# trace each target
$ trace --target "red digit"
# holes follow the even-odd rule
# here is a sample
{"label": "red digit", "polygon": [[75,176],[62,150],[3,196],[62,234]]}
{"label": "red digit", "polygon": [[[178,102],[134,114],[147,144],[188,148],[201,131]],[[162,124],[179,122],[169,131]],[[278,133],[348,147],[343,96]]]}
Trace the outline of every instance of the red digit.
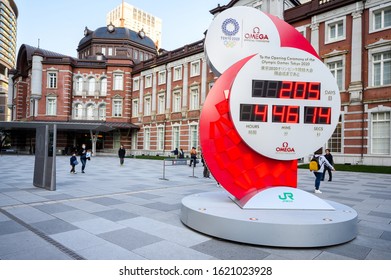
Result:
{"label": "red digit", "polygon": [[299,106],[286,106],[287,108],[287,118],[285,122],[288,123],[298,123],[299,121]]}
{"label": "red digit", "polygon": [[331,108],[329,107],[319,107],[318,113],[319,117],[319,123],[326,124],[330,124],[331,116]]}
{"label": "red digit", "polygon": [[293,82],[291,81],[283,81],[282,84],[282,86],[280,90],[278,98],[291,98],[293,86]]}
{"label": "red digit", "polygon": [[284,122],[286,114],[286,106],[281,106],[273,105],[272,118],[272,122]]}
{"label": "red digit", "polygon": [[308,94],[308,98],[306,99],[315,100],[320,100],[320,83],[318,82],[310,82],[309,85]]}
{"label": "red digit", "polygon": [[294,87],[293,98],[294,99],[305,99],[306,97],[307,82],[296,82]]}
{"label": "red digit", "polygon": [[255,114],[255,119],[256,121],[265,122],[267,121],[267,105],[256,105],[255,108],[254,112]]}
{"label": "red digit", "polygon": [[318,123],[317,122],[318,116],[318,107],[313,107],[313,114],[311,122],[314,124]]}

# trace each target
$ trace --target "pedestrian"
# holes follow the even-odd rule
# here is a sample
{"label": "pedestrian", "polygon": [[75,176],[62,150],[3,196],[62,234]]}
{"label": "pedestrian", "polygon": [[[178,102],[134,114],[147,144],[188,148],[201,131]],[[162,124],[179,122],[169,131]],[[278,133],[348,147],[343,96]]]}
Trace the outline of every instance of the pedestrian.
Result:
{"label": "pedestrian", "polygon": [[[332,154],[330,153],[330,149],[326,149],[325,152],[326,152],[324,156],[331,165],[334,166],[334,163]],[[325,166],[322,179],[323,182],[325,178],[326,172],[328,172],[329,178],[328,182],[329,181],[332,181],[332,174],[331,169],[327,166]]]}
{"label": "pedestrian", "polygon": [[87,152],[86,145],[84,144],[82,144],[82,147],[79,152],[80,157],[80,161],[82,165],[81,173],[85,173],[85,169],[87,158]]}
{"label": "pedestrian", "polygon": [[70,173],[76,174],[77,172],[75,171],[75,167],[78,163],[77,159],[76,154],[74,151],[72,155],[70,158],[70,162],[71,168]]}
{"label": "pedestrian", "polygon": [[325,165],[326,166],[328,167],[333,171],[335,171],[334,167],[330,164],[326,158],[321,153],[321,149],[314,153],[314,159],[318,161],[318,165],[319,167],[317,171],[314,171],[315,179],[315,188],[314,192],[318,194],[323,193],[319,190],[320,186],[320,183],[322,179]]}
{"label": "pedestrian", "polygon": [[176,159],[177,157],[178,159],[178,155],[179,153],[178,148],[176,148],[172,151],[170,152],[173,153]]}
{"label": "pedestrian", "polygon": [[123,166],[124,162],[125,154],[126,156],[126,151],[123,145],[121,143],[119,150],[118,149],[118,154],[120,161],[120,165]]}
{"label": "pedestrian", "polygon": [[184,152],[182,148],[180,148],[179,155],[178,154],[179,158],[184,158]]}
{"label": "pedestrian", "polygon": [[189,166],[191,166],[193,164],[194,167],[196,167],[197,156],[197,152],[195,147],[192,147],[191,151],[190,152],[190,162]]}

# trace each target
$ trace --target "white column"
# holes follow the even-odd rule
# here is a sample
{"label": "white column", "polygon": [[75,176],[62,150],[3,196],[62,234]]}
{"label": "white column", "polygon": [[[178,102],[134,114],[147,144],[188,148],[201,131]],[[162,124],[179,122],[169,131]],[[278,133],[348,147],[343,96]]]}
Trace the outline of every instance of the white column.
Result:
{"label": "white column", "polygon": [[167,96],[166,105],[166,111],[169,112],[171,111],[171,97],[172,95],[171,90],[172,72],[172,68],[170,67],[168,67],[167,70],[166,90],[166,98]]}
{"label": "white column", "polygon": [[142,116],[143,114],[143,105],[144,101],[143,97],[144,93],[144,76],[140,75],[140,87],[139,104],[139,116]]}
{"label": "white column", "polygon": [[186,62],[184,63],[183,80],[183,90],[182,107],[182,111],[185,110],[187,110],[188,89],[188,62]]}
{"label": "white column", "polygon": [[352,59],[351,60],[351,82],[349,86],[348,90],[350,94],[350,102],[361,102],[362,98],[362,88],[363,88],[361,79],[362,67],[362,10],[358,11],[355,11],[352,15],[353,20],[352,25],[352,36],[351,49],[352,53],[351,54]]}
{"label": "white column", "polygon": [[34,53],[32,59],[32,64],[31,85],[31,97],[40,99],[42,96],[42,82],[43,68],[42,64],[43,58],[41,55]]}
{"label": "white column", "polygon": [[207,84],[207,63],[205,58],[203,58],[202,61],[202,65],[201,82],[201,105],[203,105],[206,98]]}
{"label": "white column", "polygon": [[153,72],[152,77],[152,101],[151,99],[152,104],[151,111],[152,115],[156,115],[156,101],[157,83],[157,72]]}
{"label": "white column", "polygon": [[7,106],[11,111],[12,109],[14,94],[17,94],[15,93],[14,92],[14,83],[13,79],[14,75],[13,73],[9,73],[8,80],[8,91]]}
{"label": "white column", "polygon": [[316,23],[316,17],[313,17],[312,20],[313,22],[310,27],[311,29],[311,44],[317,53],[319,53],[319,23]]}

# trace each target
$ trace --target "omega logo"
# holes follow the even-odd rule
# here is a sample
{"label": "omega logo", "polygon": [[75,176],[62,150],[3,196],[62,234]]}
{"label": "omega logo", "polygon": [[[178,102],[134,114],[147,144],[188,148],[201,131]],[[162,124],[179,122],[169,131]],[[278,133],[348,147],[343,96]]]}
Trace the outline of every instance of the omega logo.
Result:
{"label": "omega logo", "polygon": [[258,27],[254,27],[252,31],[252,33],[246,33],[245,35],[245,39],[252,40],[264,41],[268,41],[269,39],[267,34],[263,34],[261,33],[261,29]]}
{"label": "omega logo", "polygon": [[295,153],[295,149],[293,147],[289,147],[289,146],[288,142],[283,142],[281,147],[277,147],[276,150],[278,152],[291,153]]}

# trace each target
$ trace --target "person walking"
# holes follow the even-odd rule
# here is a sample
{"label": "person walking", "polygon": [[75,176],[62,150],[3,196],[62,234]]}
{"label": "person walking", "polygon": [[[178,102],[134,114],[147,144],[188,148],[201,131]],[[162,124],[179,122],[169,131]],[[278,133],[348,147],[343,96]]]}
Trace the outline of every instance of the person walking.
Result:
{"label": "person walking", "polygon": [[[334,163],[332,154],[330,153],[330,149],[326,149],[325,152],[326,152],[324,156],[331,165],[334,166]],[[323,182],[325,178],[326,172],[328,172],[329,178],[328,182],[329,181],[332,181],[332,174],[331,169],[327,166],[325,166],[322,179]]]}
{"label": "person walking", "polygon": [[315,188],[314,192],[318,194],[320,194],[322,193],[319,188],[320,188],[320,183],[322,179],[325,165],[326,166],[328,167],[333,171],[335,171],[335,169],[321,153],[321,150],[318,151],[314,153],[314,159],[318,161],[318,165],[319,167],[317,171],[314,171],[315,179]]}
{"label": "person walking", "polygon": [[79,153],[80,157],[80,161],[82,165],[81,173],[85,173],[85,169],[87,158],[87,152],[86,145],[84,144],[82,144],[82,148],[81,148]]}
{"label": "person walking", "polygon": [[184,152],[182,148],[181,147],[179,153],[178,157],[180,158],[184,158]]}
{"label": "person walking", "polygon": [[70,173],[76,174],[77,172],[75,170],[75,166],[78,164],[76,154],[74,151],[72,155],[70,158],[70,162],[71,168]]}
{"label": "person walking", "polygon": [[195,146],[194,148],[193,146],[190,152],[190,162],[189,166],[191,166],[193,164],[194,167],[196,167],[197,153]]}
{"label": "person walking", "polygon": [[119,150],[118,149],[118,154],[120,161],[120,165],[123,166],[124,162],[125,154],[126,156],[126,151],[123,145],[121,143]]}
{"label": "person walking", "polygon": [[173,153],[175,158],[178,158],[178,154],[179,154],[178,148],[176,148],[172,151],[170,152]]}

